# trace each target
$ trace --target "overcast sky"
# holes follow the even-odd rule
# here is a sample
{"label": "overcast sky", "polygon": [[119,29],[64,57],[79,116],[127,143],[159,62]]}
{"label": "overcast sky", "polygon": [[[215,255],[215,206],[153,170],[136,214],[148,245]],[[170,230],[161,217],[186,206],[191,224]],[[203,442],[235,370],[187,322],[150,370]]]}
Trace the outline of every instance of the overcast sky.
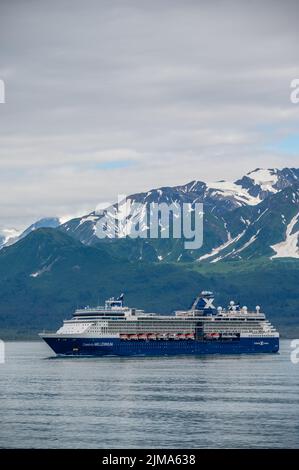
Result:
{"label": "overcast sky", "polygon": [[290,102],[290,82],[299,76],[299,2],[176,0],[79,0],[0,0],[0,78],[4,80],[6,88],[6,103],[0,106],[0,227],[22,227],[40,217],[81,213],[93,210],[98,203],[117,200],[117,194],[130,194],[160,186],[182,184],[195,179],[204,180],[235,179],[257,167],[299,167],[299,106]]}

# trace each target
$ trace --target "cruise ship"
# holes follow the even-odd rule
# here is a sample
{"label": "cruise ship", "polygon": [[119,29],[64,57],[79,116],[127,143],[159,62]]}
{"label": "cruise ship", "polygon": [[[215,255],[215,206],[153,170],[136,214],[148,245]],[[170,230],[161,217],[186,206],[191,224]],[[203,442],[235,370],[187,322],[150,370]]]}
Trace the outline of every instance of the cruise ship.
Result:
{"label": "cruise ship", "polygon": [[237,303],[230,301],[226,309],[214,307],[214,294],[209,291],[203,291],[196,298],[189,309],[176,311],[171,315],[162,315],[154,313],[146,313],[142,310],[128,307],[124,305],[124,295],[107,300],[104,306],[98,306],[93,308],[87,307],[75,311],[72,318],[64,321],[62,327],[55,333],[40,333],[40,335],[57,355],[88,356],[151,356],[174,355],[226,354],[259,353],[277,353],[279,349],[279,334],[261,311],[258,305],[254,311],[249,311],[246,306],[242,307]]}

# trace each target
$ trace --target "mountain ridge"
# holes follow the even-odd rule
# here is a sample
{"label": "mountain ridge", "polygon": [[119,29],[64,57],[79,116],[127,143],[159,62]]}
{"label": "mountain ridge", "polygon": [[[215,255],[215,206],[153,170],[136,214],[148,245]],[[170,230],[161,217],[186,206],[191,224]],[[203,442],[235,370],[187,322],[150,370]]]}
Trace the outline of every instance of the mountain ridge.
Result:
{"label": "mountain ridge", "polygon": [[[122,252],[125,246],[127,259],[131,261],[143,260],[162,262],[183,262],[216,263],[221,260],[239,259],[244,260],[253,256],[282,257],[287,256],[297,258],[299,254],[298,240],[299,230],[299,222],[296,217],[296,210],[299,215],[298,198],[299,169],[294,168],[274,169],[265,169],[257,168],[234,182],[221,181],[210,183],[194,180],[182,185],[161,187],[145,192],[133,194],[119,204],[110,206],[105,209],[109,224],[108,237],[104,240],[96,236],[97,224],[103,216],[103,212],[93,211],[81,217],[71,219],[61,224],[60,218],[42,218],[21,233],[8,238],[0,234],[0,248],[13,244],[25,237],[31,232],[41,227],[52,227],[69,235],[85,244],[91,246],[100,244],[109,245],[116,256],[123,257]],[[150,203],[158,204],[163,203],[176,205],[186,203],[194,206],[196,202],[204,203],[204,242],[202,247],[196,250],[185,250],[183,240],[173,238],[165,239],[129,239],[128,234],[128,225],[135,221],[146,230],[147,225],[146,212],[134,208],[134,203],[144,204],[147,208]],[[118,207],[120,214],[116,225],[113,210]]]}
{"label": "mountain ridge", "polygon": [[[198,250],[187,252],[183,247],[183,241],[149,240],[138,242],[132,239],[130,259],[134,258],[133,254],[143,260],[143,254],[135,248],[139,245],[142,249],[146,246],[151,260],[162,261],[180,261],[217,262],[223,257],[227,259],[234,258],[238,254],[239,259],[247,259],[249,247],[259,245],[258,256],[281,256],[289,250],[280,250],[276,253],[274,247],[281,243],[287,242],[287,230],[296,210],[299,215],[298,197],[299,169],[290,169],[286,168],[282,170],[274,169],[265,170],[257,169],[233,183],[224,182],[208,183],[194,180],[184,185],[172,187],[163,187],[146,192],[133,194],[120,203],[120,213],[125,212],[123,208],[136,202],[143,204],[156,203],[179,204],[183,203],[194,204],[199,201],[204,204],[204,246]],[[96,235],[96,225],[103,215],[94,211],[81,218],[72,219],[58,228],[88,245],[103,243]],[[118,221],[118,228],[115,227],[113,210],[115,205],[105,210],[109,217],[110,233],[120,233],[130,219],[138,220],[139,225],[147,226],[146,214],[132,211],[122,219]],[[265,236],[265,231],[270,226],[271,219],[266,219],[262,213],[268,209],[275,219],[275,231]],[[292,241],[292,249],[288,254],[297,258],[298,244],[293,236]],[[252,226],[259,221],[265,223],[258,233],[252,233]],[[279,224],[277,220],[278,217],[286,222]],[[228,245],[232,248],[231,253],[226,252]],[[116,240],[123,238],[121,233]],[[215,258],[214,253],[220,255]],[[276,201],[280,201],[281,207]]]}

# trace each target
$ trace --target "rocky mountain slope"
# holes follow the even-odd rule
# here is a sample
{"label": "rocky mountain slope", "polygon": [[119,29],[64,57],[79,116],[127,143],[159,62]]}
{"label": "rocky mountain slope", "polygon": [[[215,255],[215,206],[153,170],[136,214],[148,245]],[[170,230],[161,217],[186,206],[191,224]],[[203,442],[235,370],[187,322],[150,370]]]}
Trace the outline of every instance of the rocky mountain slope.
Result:
{"label": "rocky mountain slope", "polygon": [[[183,186],[165,187],[129,196],[125,201],[106,209],[105,216],[108,220],[107,240],[99,240],[97,233],[97,225],[104,215],[95,211],[81,218],[73,219],[62,225],[59,229],[88,245],[94,245],[100,243],[109,243],[113,251],[125,252],[129,260],[144,259],[154,261],[182,261],[217,262],[223,259],[249,259],[262,256],[273,257],[299,257],[298,239],[299,231],[299,201],[298,197],[299,179],[299,169],[290,169],[286,168],[282,170],[272,169],[267,170],[257,169],[233,183],[222,181],[214,183],[206,183],[199,181],[193,181]],[[204,203],[204,242],[202,248],[195,250],[184,250],[184,240],[172,238],[168,240],[147,238],[136,240],[124,240],[131,230],[132,222],[137,223],[146,230],[148,226],[148,210],[143,208],[153,204],[172,204],[178,207],[183,203],[193,205],[197,202]],[[113,209],[119,208],[116,221]],[[143,204],[141,208],[134,208],[135,203]],[[161,230],[166,229],[162,225]]]}

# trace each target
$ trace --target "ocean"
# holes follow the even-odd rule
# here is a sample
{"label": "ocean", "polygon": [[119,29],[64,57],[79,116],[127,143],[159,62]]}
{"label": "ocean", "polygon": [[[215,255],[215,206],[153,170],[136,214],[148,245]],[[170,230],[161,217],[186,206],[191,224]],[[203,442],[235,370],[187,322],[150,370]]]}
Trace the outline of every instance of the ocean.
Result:
{"label": "ocean", "polygon": [[299,448],[299,364],[295,365],[290,360],[290,340],[281,340],[281,353],[274,355],[264,355],[140,358],[57,358],[43,342],[6,342],[6,361],[0,367],[0,447],[9,448],[188,448]]}

